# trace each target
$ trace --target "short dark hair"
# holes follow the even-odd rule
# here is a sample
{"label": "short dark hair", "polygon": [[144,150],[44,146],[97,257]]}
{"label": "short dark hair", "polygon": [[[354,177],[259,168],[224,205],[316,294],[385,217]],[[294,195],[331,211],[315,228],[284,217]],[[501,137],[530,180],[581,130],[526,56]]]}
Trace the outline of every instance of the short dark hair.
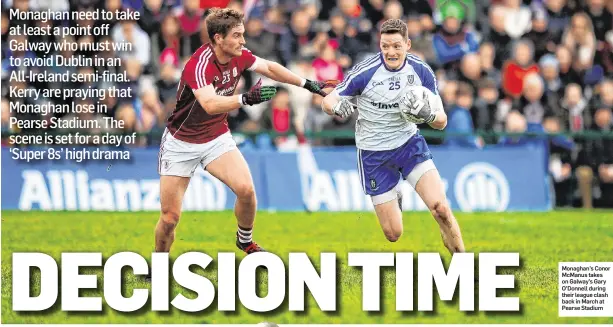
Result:
{"label": "short dark hair", "polygon": [[213,8],[207,16],[205,20],[208,34],[211,42],[215,43],[214,39],[214,35],[219,33],[222,37],[226,37],[226,36],[230,30],[244,23],[244,14],[233,9],[227,8],[219,9],[221,8]]}
{"label": "short dark hair", "polygon": [[497,86],[496,81],[490,78],[485,78],[478,82],[477,85],[479,89],[484,89],[497,88]]}
{"label": "short dark hair", "polygon": [[403,38],[408,39],[408,30],[407,26],[405,22],[399,19],[388,19],[388,20],[384,22],[381,26],[380,31],[381,34],[393,34],[397,33],[401,34]]}
{"label": "short dark hair", "polygon": [[471,84],[465,82],[461,82],[460,84],[459,82],[458,88],[456,92],[456,96],[474,96],[474,90]]}

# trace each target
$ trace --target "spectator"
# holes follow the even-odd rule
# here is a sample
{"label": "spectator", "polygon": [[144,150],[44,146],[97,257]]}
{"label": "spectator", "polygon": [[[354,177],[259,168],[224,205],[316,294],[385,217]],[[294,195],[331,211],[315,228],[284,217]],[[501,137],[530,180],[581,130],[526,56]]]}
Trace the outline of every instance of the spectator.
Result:
{"label": "spectator", "polygon": [[[473,103],[473,89],[468,83],[459,83],[456,95],[457,99],[456,104],[450,111],[447,126],[445,130],[451,134],[455,133],[462,134],[472,134],[475,130],[471,114],[471,110]],[[472,135],[455,135],[445,137],[445,144],[453,146],[456,146],[472,148],[479,148],[483,145],[482,140]]]}
{"label": "spectator", "polygon": [[435,5],[431,6],[435,8],[434,15],[437,24],[441,24],[441,19],[444,19],[445,13],[447,6],[453,3],[453,6],[459,5],[465,14],[465,21],[467,25],[474,26],[476,19],[476,11],[475,0],[451,0],[453,1],[445,0],[433,0],[434,4]]}
{"label": "spectator", "polygon": [[526,120],[524,116],[519,112],[515,110],[511,110],[505,117],[505,133],[512,134],[501,138],[499,141],[499,144],[504,145],[514,145],[525,144],[529,142],[528,138],[513,134],[517,134],[526,133],[528,125]]}
{"label": "spectator", "polygon": [[563,33],[569,22],[570,15],[570,11],[566,5],[567,0],[545,0],[546,9],[549,20],[548,25],[548,29],[552,34],[554,38],[553,39],[555,43],[560,43]]}
{"label": "spectator", "polygon": [[[578,166],[576,171],[583,208],[593,208],[593,188],[594,176],[596,176],[596,181],[599,185],[601,194],[598,206],[610,206],[613,200],[613,139],[593,138],[586,141],[584,146],[578,157]],[[594,117],[594,123],[591,128],[593,131],[608,132],[612,131],[612,120],[611,109],[599,106]]]}
{"label": "spectator", "polygon": [[501,73],[499,69],[494,65],[495,61],[496,52],[491,42],[485,42],[480,45],[479,51],[479,61],[484,77],[486,77],[496,81],[498,87],[501,79]]}
{"label": "spectator", "polygon": [[432,34],[424,32],[419,16],[413,15],[408,17],[407,22],[407,26],[409,38],[411,41],[411,52],[426,62],[432,65],[436,65],[436,55],[434,51]]}
{"label": "spectator", "polygon": [[[460,68],[459,77],[459,81],[464,82],[468,84],[476,91],[479,83],[482,78],[483,74],[481,68],[479,60],[479,55],[472,53],[464,56],[461,61]],[[477,95],[475,93],[473,96]]]}
{"label": "spectator", "polygon": [[355,29],[355,33],[367,33],[373,29],[373,22],[372,22],[366,18],[365,13],[361,5],[359,0],[336,0],[337,6],[341,11],[348,22],[349,27]]}
{"label": "spectator", "polygon": [[[358,114],[356,110],[351,116],[344,118],[337,116],[332,116],[330,120],[324,125],[324,130],[334,132],[332,131],[341,132],[351,132],[355,130],[355,126]],[[350,138],[338,136],[330,139],[326,139],[323,143],[329,146],[355,146],[355,140],[352,136]]]}
{"label": "spectator", "polygon": [[596,40],[591,20],[587,14],[583,13],[578,13],[572,16],[571,24],[565,31],[562,38],[562,44],[567,48],[571,50],[571,54],[574,63],[573,67],[578,71],[585,71],[593,65],[593,61],[596,49]]}
{"label": "spectator", "polygon": [[464,8],[456,2],[450,2],[442,9],[443,21],[443,25],[441,31],[436,34],[433,39],[435,52],[436,52],[438,62],[448,68],[450,64],[458,63],[464,55],[478,50],[478,43],[475,36],[472,32],[466,31],[463,27],[463,22],[465,15]]}
{"label": "spectator", "polygon": [[174,57],[178,60],[186,55],[186,52],[182,52],[182,45],[184,45],[184,40],[181,35],[180,25],[177,17],[173,15],[167,15],[162,20],[159,32],[154,38],[153,45],[152,54],[154,57],[165,58],[161,56],[165,53],[171,52]]}
{"label": "spectator", "polygon": [[431,5],[429,4],[429,0],[403,0],[404,17],[409,17],[414,16],[419,18],[420,25],[423,30],[428,32],[432,31],[435,27],[433,20],[433,13]]}
{"label": "spectator", "polygon": [[[404,11],[403,6],[399,1],[395,0],[391,0],[385,2],[383,13],[383,20],[394,19],[402,19],[402,18]],[[378,24],[377,27],[380,28],[380,24]]]}
{"label": "spectator", "polygon": [[504,0],[504,25],[506,33],[513,39],[518,39],[531,30],[531,13],[529,8],[522,4],[522,0]]}
{"label": "spectator", "polygon": [[356,33],[355,29],[348,28],[346,20],[340,10],[336,9],[331,13],[330,22],[330,29],[328,32],[328,38],[336,41],[339,45],[339,50],[343,57],[348,56],[344,64],[340,64],[344,67],[350,66],[350,63],[358,61],[359,56],[364,53],[369,51],[369,47],[368,43],[362,41],[361,38],[349,34]]}
{"label": "spectator", "polygon": [[[288,86],[288,91],[290,95],[290,106],[294,109],[295,125],[298,132],[304,132],[303,127],[305,126],[305,122],[312,106],[313,96],[311,92],[303,88],[295,86]],[[312,65],[312,57],[298,57],[288,68],[300,76],[312,80],[316,80],[315,71]],[[320,106],[316,106],[316,109],[323,112]],[[317,95],[317,97],[321,102],[322,97]]]}
{"label": "spectator", "polygon": [[608,79],[606,80],[605,80],[600,83],[598,92],[595,98],[599,101],[600,105],[610,108],[613,108],[613,80],[609,79]]}
{"label": "spectator", "polygon": [[444,107],[446,110],[450,110],[456,103],[457,96],[458,82],[455,80],[450,80],[445,82],[443,87],[442,88],[441,96],[443,103]]}
{"label": "spectator", "polygon": [[548,23],[546,11],[542,9],[537,9],[532,12],[532,29],[524,36],[528,39],[534,44],[535,50],[535,61],[539,61],[542,56],[550,52],[554,52],[556,47],[553,41],[553,35],[548,29]]}
{"label": "spectator", "polygon": [[563,85],[567,85],[571,83],[575,83],[582,80],[579,74],[573,67],[573,62],[572,53],[566,46],[560,45],[556,50],[556,57],[559,63],[559,74],[561,81]]}
{"label": "spectator", "polygon": [[587,0],[586,12],[593,24],[595,36],[599,43],[602,42],[606,42],[606,34],[609,33],[610,35],[613,28],[613,17],[612,13],[608,11],[605,7],[605,0]]}
{"label": "spectator", "polygon": [[566,86],[564,97],[562,101],[562,107],[564,110],[562,113],[562,121],[565,127],[572,132],[578,132],[583,131],[586,126],[589,127],[591,124],[591,117],[589,117],[589,110],[586,110],[587,106],[587,100],[584,98],[581,86],[575,83],[573,83]]}
{"label": "spectator", "polygon": [[298,10],[292,14],[290,27],[281,37],[279,47],[283,64],[287,66],[293,61],[296,55],[314,55],[316,52],[317,46],[326,41],[327,36],[320,34],[319,35],[310,29],[311,23],[307,13],[301,10]]}
{"label": "spectator", "polygon": [[[151,88],[142,88],[144,89],[140,96],[135,113],[136,113],[136,118],[138,122],[137,132],[144,133],[149,133],[153,132],[162,133],[165,127],[164,122],[167,117],[161,102],[160,102],[158,93],[154,88],[150,87]],[[142,142],[151,143],[151,140],[142,140]]]}
{"label": "spectator", "polygon": [[269,106],[262,114],[260,118],[260,126],[262,129],[272,131],[280,135],[273,137],[273,143],[276,148],[291,148],[297,146],[297,140],[295,136],[285,135],[282,134],[296,133],[294,112],[290,106],[289,92],[284,88],[282,87],[278,89],[276,96],[271,101]]}
{"label": "spectator", "polygon": [[278,62],[279,60],[276,47],[276,38],[274,34],[265,30],[264,27],[264,23],[261,17],[252,15],[246,23],[245,30],[245,40],[248,47],[252,52],[255,55],[262,58],[273,61]]}
{"label": "spectator", "polygon": [[153,36],[161,29],[161,25],[162,21],[169,13],[169,8],[164,4],[163,0],[145,0],[142,8],[140,12],[141,16],[138,22],[139,26],[148,34]]}
{"label": "spectator", "polygon": [[545,117],[553,116],[554,114],[550,108],[546,106],[543,98],[544,90],[544,85],[540,76],[536,73],[532,73],[525,76],[524,85],[520,102],[520,111],[526,119],[528,124],[542,124]]}
{"label": "spectator", "polygon": [[482,131],[493,131],[495,114],[496,114],[499,97],[499,92],[495,81],[491,79],[484,79],[479,82],[478,87],[477,96],[472,114],[472,118],[476,129]]}
{"label": "spectator", "polygon": [[126,47],[125,51],[117,51],[116,54],[124,60],[135,60],[142,66],[146,66],[151,61],[151,49],[149,36],[133,21],[126,20],[121,22],[113,29],[112,33],[113,41],[117,43],[123,42],[131,44],[131,47]]}
{"label": "spectator", "polygon": [[187,36],[193,35],[199,32],[200,28],[201,21],[204,11],[200,7],[199,0],[182,0],[182,6],[176,7],[174,11],[174,15],[176,16],[179,21],[180,26],[180,30]]}
{"label": "spectator", "polygon": [[266,19],[265,29],[270,32],[276,35],[283,35],[288,29],[285,18],[284,14],[279,6],[275,6],[268,9],[265,14],[265,21]]}
{"label": "spectator", "polygon": [[174,8],[173,15],[178,19],[180,27],[182,41],[182,45],[186,47],[185,50],[189,56],[201,46],[200,39],[201,25],[203,21],[204,14],[204,10],[200,8],[199,0],[183,0],[182,5]]}
{"label": "spectator", "polygon": [[[595,162],[598,166],[598,177],[601,194],[601,199],[597,203],[597,207],[608,207],[613,201],[613,140],[609,139],[603,139],[599,138],[593,140],[595,144],[593,145],[595,158]],[[613,120],[610,107],[604,106],[599,106],[594,117],[594,124],[593,129],[602,132],[611,132],[613,129]]]}
{"label": "spectator", "polygon": [[321,51],[320,56],[315,59],[312,64],[315,71],[315,75],[317,80],[321,81],[332,80],[343,80],[343,71],[341,66],[337,61],[337,55],[336,49],[338,48],[338,44],[334,41],[329,41],[323,45]]}
{"label": "spectator", "polygon": [[180,73],[177,69],[178,63],[173,59],[169,60],[161,60],[160,76],[156,83],[159,95],[159,100],[162,104],[165,109],[164,112],[171,112],[174,107],[176,103],[176,94],[178,86],[179,73]]}
{"label": "spectator", "polygon": [[496,5],[490,6],[489,15],[489,20],[490,26],[489,33],[483,38],[492,43],[495,50],[494,63],[495,67],[501,67],[504,62],[509,58],[510,51],[509,46],[511,42],[511,37],[506,33],[504,24],[505,20],[505,11],[503,7]]}
{"label": "spectator", "polygon": [[[321,109],[321,102],[323,98],[320,96],[309,94],[309,97],[312,97],[312,102],[308,102],[308,110],[304,113],[306,113],[303,125],[304,133],[318,133],[323,131],[328,124],[330,124],[333,118],[322,110]],[[320,138],[311,138],[312,145],[321,145],[325,142]]]}
{"label": "spectator", "polygon": [[552,54],[548,54],[543,56],[539,62],[540,71],[544,80],[545,86],[545,93],[548,98],[554,97],[559,98],[562,93],[562,83],[559,76],[559,63],[556,57]]}
{"label": "spectator", "polygon": [[[383,13],[385,5],[385,0],[369,0],[365,2],[362,2],[366,17],[372,22],[380,22],[383,18]],[[338,10],[340,13],[340,9],[335,9]],[[407,10],[406,6],[404,9]],[[341,14],[342,16],[342,11]]]}
{"label": "spectator", "polygon": [[127,134],[139,131],[140,130],[139,125],[137,118],[136,110],[131,102],[122,102],[119,106],[117,111],[115,115],[115,119],[123,122],[124,129],[118,129],[111,132],[114,132]]}
{"label": "spectator", "polygon": [[[553,179],[555,196],[555,206],[562,207],[572,204],[572,168],[571,164],[572,160],[572,152],[574,145],[570,140],[562,136],[553,136],[548,144],[549,152],[548,171]],[[547,117],[542,125],[544,131],[549,134],[556,134],[561,132],[560,121],[554,117]]]}
{"label": "spectator", "polygon": [[502,71],[502,87],[506,95],[512,98],[519,98],[523,89],[523,78],[530,73],[539,72],[538,66],[534,63],[533,58],[534,51],[532,43],[529,40],[523,39],[515,43],[513,54],[514,54],[514,58],[506,62]]}

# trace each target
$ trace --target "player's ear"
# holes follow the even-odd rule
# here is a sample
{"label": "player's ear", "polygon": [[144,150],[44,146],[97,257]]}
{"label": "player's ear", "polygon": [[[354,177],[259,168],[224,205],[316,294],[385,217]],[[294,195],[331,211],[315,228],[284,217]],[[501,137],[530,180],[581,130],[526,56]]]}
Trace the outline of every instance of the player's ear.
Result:
{"label": "player's ear", "polygon": [[410,50],[411,48],[411,39],[409,38],[407,39],[407,43],[408,47],[407,50]]}

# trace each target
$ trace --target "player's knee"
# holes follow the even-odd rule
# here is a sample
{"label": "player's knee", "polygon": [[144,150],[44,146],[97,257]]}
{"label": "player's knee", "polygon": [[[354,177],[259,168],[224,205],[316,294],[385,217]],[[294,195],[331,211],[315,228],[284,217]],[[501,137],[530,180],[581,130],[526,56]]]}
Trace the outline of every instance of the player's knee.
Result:
{"label": "player's knee", "polygon": [[390,242],[397,242],[402,235],[402,230],[389,230],[391,231],[386,231],[385,234],[386,239]]}
{"label": "player's knee", "polygon": [[437,221],[446,225],[450,224],[451,216],[451,211],[449,205],[445,202],[441,201],[437,201],[430,209],[432,214]]}
{"label": "player's knee", "polygon": [[397,227],[392,227],[384,229],[384,234],[386,238],[389,242],[396,242],[402,235],[403,231],[401,226]]}
{"label": "player's knee", "polygon": [[245,183],[247,184],[242,184],[237,187],[236,186],[235,193],[236,195],[239,200],[244,201],[254,201],[255,199],[255,190],[253,184],[249,183]]}
{"label": "player's knee", "polygon": [[180,216],[179,212],[175,210],[165,209],[163,207],[161,214],[161,219],[160,219],[163,224],[169,226],[170,228],[174,228],[178,223],[179,222]]}

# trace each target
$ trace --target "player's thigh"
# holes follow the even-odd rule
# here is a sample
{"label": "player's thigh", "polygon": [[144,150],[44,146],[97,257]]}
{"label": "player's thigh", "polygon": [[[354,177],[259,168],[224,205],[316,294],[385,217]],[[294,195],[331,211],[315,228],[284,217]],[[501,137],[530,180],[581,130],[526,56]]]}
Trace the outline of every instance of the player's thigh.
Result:
{"label": "player's thigh", "polygon": [[[402,224],[402,213],[399,206],[398,201],[397,195],[389,195],[389,200],[378,204],[374,204],[375,213],[384,232],[388,238],[391,236],[399,237],[402,232],[403,227]],[[395,189],[390,191],[396,193]]]}
{"label": "player's thigh", "polygon": [[176,176],[162,175],[160,178],[160,202],[163,219],[173,222],[178,222],[181,211],[183,198],[190,181],[189,177]]}
{"label": "player's thigh", "polygon": [[238,149],[234,148],[219,155],[209,163],[203,164],[204,168],[212,175],[228,186],[238,197],[251,197],[254,193],[254,187],[251,173],[248,165],[245,159]]}
{"label": "player's thigh", "polygon": [[[438,170],[435,168],[429,167],[429,169],[422,171],[419,176],[414,177],[415,184],[413,186],[418,194],[431,211],[436,205],[445,204],[447,203],[444,186]],[[427,165],[427,162],[424,162],[423,165]]]}
{"label": "player's thigh", "polygon": [[398,170],[389,165],[393,152],[377,151],[358,150],[358,169],[364,193],[369,195],[382,228],[388,238],[390,239],[399,237],[402,232],[402,214],[398,202],[398,196],[397,187],[400,180],[400,176]]}
{"label": "player's thigh", "polygon": [[160,176],[192,177],[196,169],[199,165],[207,149],[207,144],[192,144],[176,139],[166,129],[161,141],[158,157],[158,172]]}
{"label": "player's thigh", "polygon": [[371,196],[375,205],[381,201],[381,197],[385,198],[385,194],[395,194],[387,192],[396,187],[400,180],[399,170],[391,165],[391,159],[393,156],[393,151],[371,151],[358,149],[358,172],[360,180],[364,193]]}

